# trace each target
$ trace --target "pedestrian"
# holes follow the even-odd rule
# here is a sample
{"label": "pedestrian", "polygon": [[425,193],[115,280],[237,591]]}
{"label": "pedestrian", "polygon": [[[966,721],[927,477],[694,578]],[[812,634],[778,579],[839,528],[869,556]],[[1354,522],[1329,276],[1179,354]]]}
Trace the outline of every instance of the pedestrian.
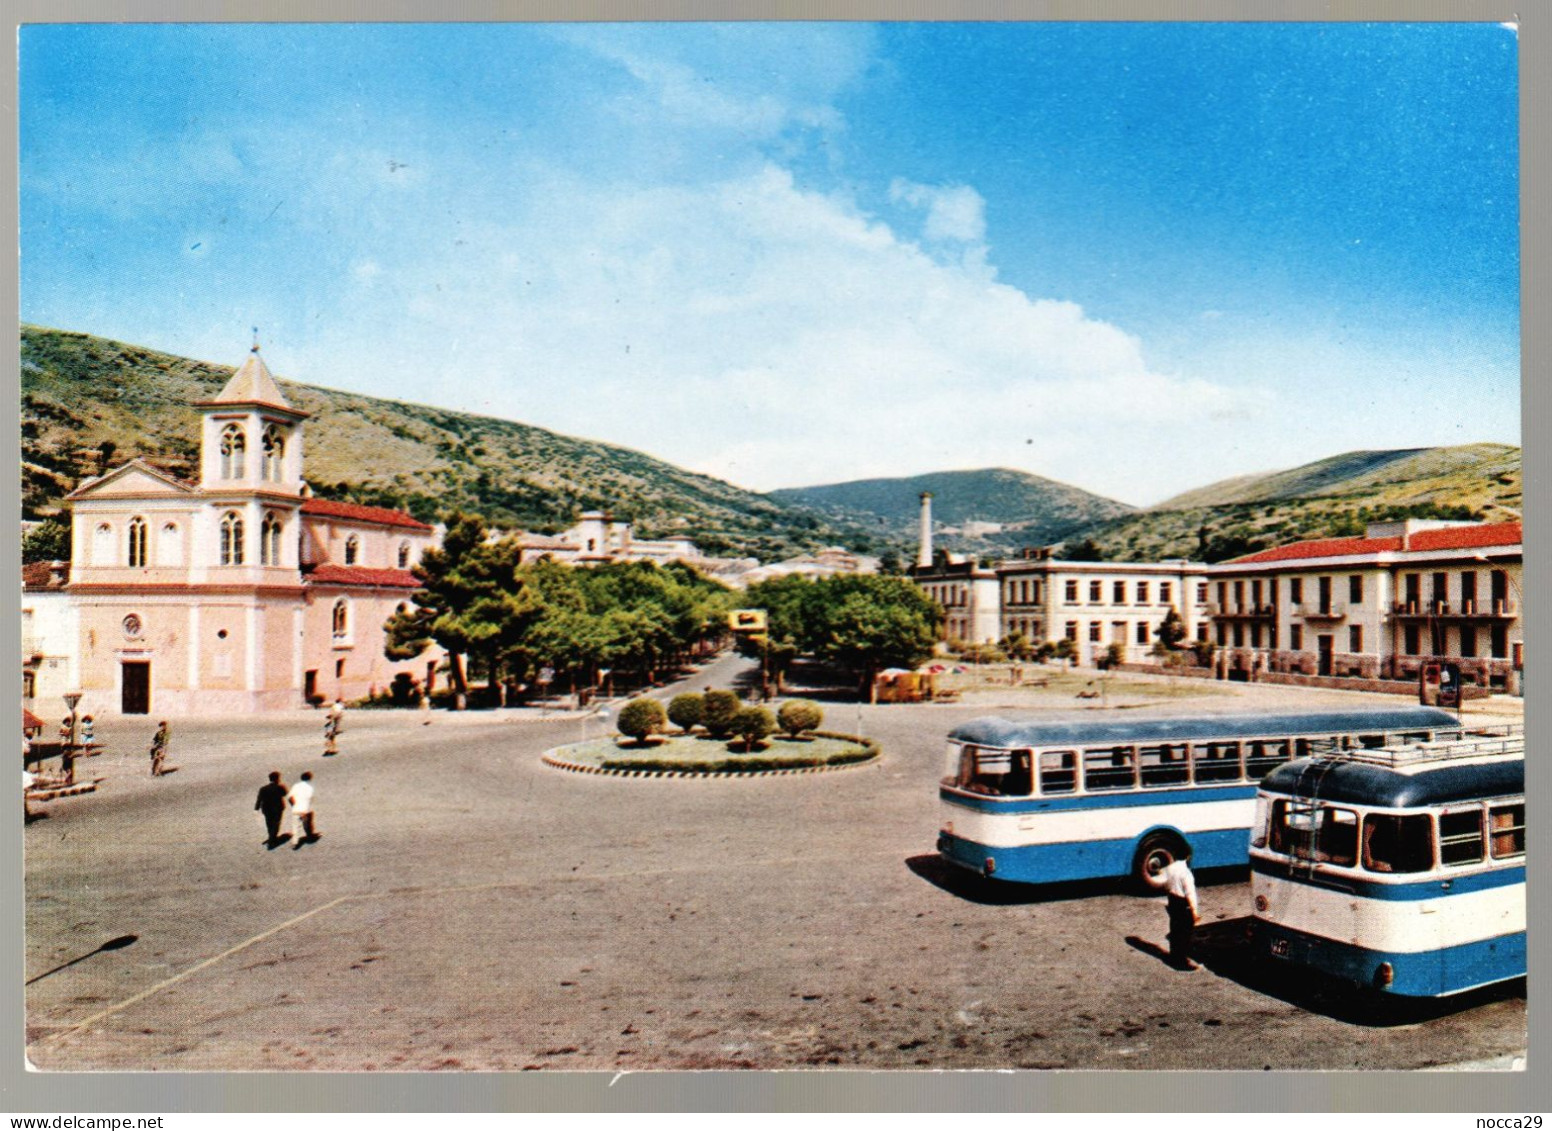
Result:
{"label": "pedestrian", "polygon": [[1191,957],[1198,912],[1196,885],[1188,863],[1190,854],[1188,848],[1183,855],[1174,859],[1161,873],[1167,901],[1169,955],[1170,965],[1183,970],[1194,970],[1200,967]]}
{"label": "pedestrian", "polygon": [[311,783],[312,774],[304,771],[296,784],[292,786],[286,797],[293,816],[293,847],[298,848],[304,843],[315,841],[321,836],[316,829],[313,805],[314,788]]}
{"label": "pedestrian", "polygon": [[287,807],[289,788],[283,781],[279,771],[272,771],[269,775],[268,783],[259,789],[254,810],[262,812],[267,827],[267,836],[266,847],[272,849],[281,843],[280,827]]}
{"label": "pedestrian", "polygon": [[343,718],[345,711],[345,706],[341,698],[337,696],[329,711],[329,717],[333,724],[336,736],[343,731]]}
{"label": "pedestrian", "polygon": [[326,757],[338,754],[337,738],[339,731],[339,721],[332,713],[325,719],[324,734],[325,743],[323,753]]}
{"label": "pedestrian", "polygon": [[170,739],[168,722],[163,719],[153,737],[150,750],[151,772],[152,776],[162,776],[165,771],[164,766],[167,749]]}

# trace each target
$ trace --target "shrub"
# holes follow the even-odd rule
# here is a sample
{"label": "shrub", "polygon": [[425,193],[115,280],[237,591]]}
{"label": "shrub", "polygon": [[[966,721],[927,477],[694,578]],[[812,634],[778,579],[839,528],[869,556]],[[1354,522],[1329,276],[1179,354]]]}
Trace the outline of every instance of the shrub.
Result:
{"label": "shrub", "polygon": [[755,743],[773,733],[776,728],[775,720],[768,709],[760,706],[750,706],[739,709],[733,717],[731,729],[732,733],[743,739],[745,753],[752,750]]}
{"label": "shrub", "polygon": [[617,727],[621,733],[636,740],[638,744],[644,743],[647,737],[662,730],[666,722],[666,714],[662,704],[658,700],[647,698],[636,698],[620,709],[617,721]]}
{"label": "shrub", "polygon": [[701,693],[687,692],[674,697],[667,708],[667,719],[686,733],[702,722],[704,711],[704,701]]}
{"label": "shrub", "polygon": [[823,716],[822,710],[816,703],[807,700],[795,699],[783,703],[778,712],[778,722],[783,731],[795,738],[805,731],[813,730],[821,725]]}
{"label": "shrub", "polygon": [[733,721],[740,708],[740,702],[738,696],[730,690],[714,690],[706,692],[703,698],[703,706],[701,723],[712,737],[722,739],[729,737],[733,732]]}

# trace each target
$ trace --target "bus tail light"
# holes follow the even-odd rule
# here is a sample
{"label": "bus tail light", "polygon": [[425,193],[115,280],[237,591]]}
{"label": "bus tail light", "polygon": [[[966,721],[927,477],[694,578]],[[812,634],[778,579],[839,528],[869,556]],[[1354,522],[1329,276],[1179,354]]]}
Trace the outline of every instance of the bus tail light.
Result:
{"label": "bus tail light", "polygon": [[1379,964],[1375,972],[1374,979],[1376,986],[1383,988],[1389,987],[1394,982],[1394,968],[1389,962]]}
{"label": "bus tail light", "polygon": [[988,877],[995,873],[996,868],[995,859],[989,856],[985,858],[984,867],[984,872]]}

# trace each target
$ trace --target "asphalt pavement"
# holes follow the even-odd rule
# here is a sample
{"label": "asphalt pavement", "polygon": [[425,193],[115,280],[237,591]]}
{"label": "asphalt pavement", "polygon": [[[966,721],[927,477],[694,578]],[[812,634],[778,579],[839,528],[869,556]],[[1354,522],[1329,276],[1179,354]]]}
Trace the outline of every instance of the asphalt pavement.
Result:
{"label": "asphalt pavement", "polygon": [[[1270,974],[1244,961],[1245,875],[1202,876],[1204,969],[1186,974],[1165,966],[1163,904],[1112,883],[1010,891],[967,884],[933,855],[944,733],[986,705],[872,706],[826,702],[826,729],[863,732],[883,744],[881,763],[837,773],[745,780],[623,779],[571,774],[540,764],[543,749],[599,735],[607,723],[591,713],[350,711],[337,757],[322,757],[322,715],[174,721],[170,776],[151,779],[145,751],[154,721],[100,720],[106,753],[82,762],[81,773],[103,779],[96,794],[54,801],[26,830],[28,1058],[46,1070],[453,1070],[717,1068],[1404,1068],[1507,1063],[1526,1046],[1523,982],[1444,1005],[1383,1014],[1341,990]],[[270,770],[314,772],[320,840],[268,850],[254,796]],[[1330,705],[1331,698],[1283,689],[1234,690],[1211,707]],[[749,662],[725,656],[682,686],[727,685]],[[1189,712],[1189,698],[1142,709]]]}

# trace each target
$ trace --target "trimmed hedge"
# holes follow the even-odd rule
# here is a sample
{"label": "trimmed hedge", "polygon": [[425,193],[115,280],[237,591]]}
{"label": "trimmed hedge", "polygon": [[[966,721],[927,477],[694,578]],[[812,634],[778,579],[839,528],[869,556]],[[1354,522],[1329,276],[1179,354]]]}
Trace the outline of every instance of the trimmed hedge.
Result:
{"label": "trimmed hedge", "polygon": [[823,758],[815,758],[799,754],[788,755],[765,753],[750,755],[735,755],[712,761],[687,762],[646,757],[636,758],[605,759],[600,767],[607,770],[640,771],[690,774],[733,774],[856,764],[874,760],[879,754],[879,748],[870,742],[864,749],[843,752]]}

